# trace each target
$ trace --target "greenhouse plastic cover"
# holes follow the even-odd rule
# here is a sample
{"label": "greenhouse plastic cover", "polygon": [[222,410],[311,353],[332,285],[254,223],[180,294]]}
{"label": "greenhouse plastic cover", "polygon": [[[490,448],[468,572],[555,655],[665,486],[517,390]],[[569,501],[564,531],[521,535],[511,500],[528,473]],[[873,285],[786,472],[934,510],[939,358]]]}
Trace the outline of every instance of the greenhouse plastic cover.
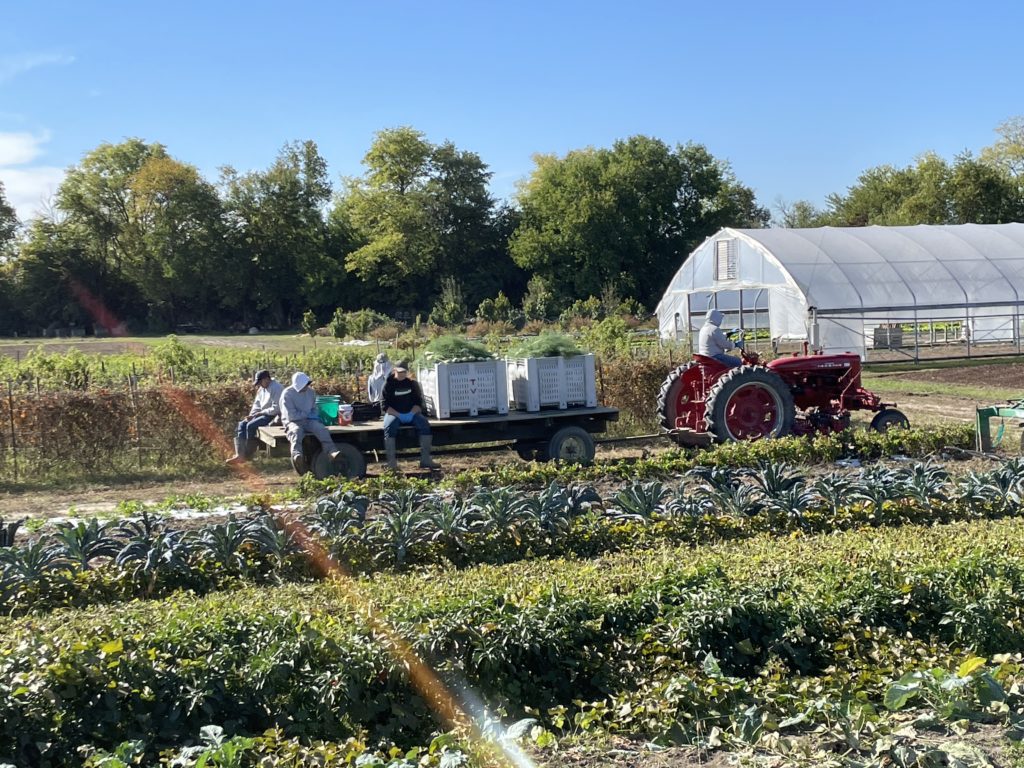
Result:
{"label": "greenhouse plastic cover", "polygon": [[[817,308],[824,349],[864,349],[864,320],[880,323],[893,316],[922,320],[970,315],[974,318],[1014,312],[1024,298],[1024,224],[976,225],[787,229],[723,229],[696,249],[673,278],[657,309],[662,336],[677,335],[677,316],[686,317],[689,295],[760,288],[770,288],[770,322],[773,339],[806,339],[809,307]],[[715,242],[733,239],[737,246],[735,279],[714,280]]]}

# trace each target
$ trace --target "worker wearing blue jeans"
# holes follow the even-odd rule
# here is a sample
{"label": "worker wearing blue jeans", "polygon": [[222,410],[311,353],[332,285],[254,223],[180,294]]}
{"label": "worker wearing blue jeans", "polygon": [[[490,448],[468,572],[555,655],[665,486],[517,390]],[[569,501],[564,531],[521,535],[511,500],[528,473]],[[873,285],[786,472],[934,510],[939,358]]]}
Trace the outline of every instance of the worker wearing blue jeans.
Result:
{"label": "worker wearing blue jeans", "polygon": [[421,468],[436,469],[440,466],[431,460],[432,435],[430,425],[423,413],[423,400],[421,390],[417,382],[409,378],[406,361],[399,361],[394,366],[384,386],[383,395],[384,414],[383,425],[385,449],[388,467],[393,470],[397,470],[397,438],[400,428],[404,425],[411,425],[415,427],[420,437],[420,464]]}

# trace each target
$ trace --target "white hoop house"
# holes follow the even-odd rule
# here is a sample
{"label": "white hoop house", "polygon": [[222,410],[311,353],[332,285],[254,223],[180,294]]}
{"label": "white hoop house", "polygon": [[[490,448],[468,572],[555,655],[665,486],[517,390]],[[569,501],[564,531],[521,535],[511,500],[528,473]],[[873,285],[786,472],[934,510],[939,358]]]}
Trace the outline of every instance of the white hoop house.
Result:
{"label": "white hoop house", "polygon": [[788,229],[723,229],[697,247],[675,275],[656,310],[661,337],[682,339],[699,328],[709,306],[724,310],[729,325],[754,330],[776,342],[806,340],[827,352],[855,351],[864,356],[872,349],[896,350],[903,355],[916,358],[922,349],[960,344],[969,352],[979,345],[1013,345],[1020,352],[1022,315],[1024,311],[1024,223],[981,225]]}

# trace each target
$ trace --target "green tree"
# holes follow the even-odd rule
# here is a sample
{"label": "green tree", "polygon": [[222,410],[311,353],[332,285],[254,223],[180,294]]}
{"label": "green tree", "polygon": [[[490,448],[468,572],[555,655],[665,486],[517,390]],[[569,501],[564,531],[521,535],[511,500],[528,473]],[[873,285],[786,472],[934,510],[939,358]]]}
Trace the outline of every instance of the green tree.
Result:
{"label": "green tree", "polygon": [[130,184],[136,214],[134,223],[138,230],[139,251],[129,260],[128,273],[148,304],[152,323],[172,327],[183,319],[217,319],[222,297],[234,290],[226,259],[225,237],[220,200],[213,186],[203,179],[195,168],[168,157],[150,157],[136,173]]}
{"label": "green tree", "polygon": [[0,261],[5,261],[14,255],[15,245],[19,226],[19,222],[16,212],[7,200],[3,183],[0,180]]}
{"label": "green tree", "polygon": [[992,146],[984,149],[981,154],[981,161],[1005,172],[1019,179],[1024,179],[1024,115],[1011,118],[997,127],[996,131],[1000,137]]}
{"label": "green tree", "polygon": [[752,190],[738,183],[727,164],[716,159],[701,145],[690,144],[673,149],[657,139],[639,136],[616,142],[611,149],[587,149],[570,152],[564,157],[538,156],[535,169],[518,191],[522,219],[510,242],[511,255],[519,266],[543,277],[562,305],[575,297],[597,295],[608,281],[616,281],[625,295],[650,306],[658,299],[675,270],[697,244],[723,226],[764,226],[770,214],[757,204]]}
{"label": "green tree", "polygon": [[1006,172],[980,162],[967,153],[957,157],[952,166],[934,153],[925,153],[911,166],[902,169],[886,165],[866,170],[845,195],[829,196],[829,222],[839,226],[993,223],[1017,220],[1024,214],[1020,187]]}
{"label": "green tree", "polygon": [[491,174],[477,154],[457,149],[451,142],[433,146],[422,133],[408,126],[380,131],[363,160],[367,172],[360,178],[349,179],[331,214],[332,225],[349,236],[352,247],[346,257],[346,267],[368,286],[366,293],[382,306],[396,304],[409,310],[419,310],[442,291],[441,276],[458,274],[467,299],[473,303],[507,286],[516,287],[521,276],[506,250],[510,214],[505,209],[498,210],[486,188]]}
{"label": "green tree", "polygon": [[461,326],[467,316],[467,306],[463,296],[462,284],[455,277],[447,277],[442,282],[442,290],[430,313],[430,322],[443,327]]}
{"label": "green tree", "polygon": [[346,320],[346,315],[343,309],[339,307],[334,310],[329,326],[332,336],[338,339],[344,338],[348,332],[348,324]]}
{"label": "green tree", "polygon": [[88,241],[88,247],[118,270],[140,254],[138,239],[141,233],[136,202],[132,184],[140,169],[152,158],[167,158],[165,146],[157,143],[148,144],[140,139],[132,138],[118,144],[105,143],[85,155],[80,163],[69,170],[59,188],[56,197],[57,207],[67,214],[68,219],[79,227]]}
{"label": "green tree", "polygon": [[268,170],[239,175],[232,168],[225,168],[222,175],[235,283],[234,304],[248,323],[255,312],[276,326],[292,324],[306,305],[333,305],[335,288],[344,273],[339,264],[329,257],[327,249],[327,229],[322,212],[331,195],[326,165],[313,141],[286,144]]}
{"label": "green tree", "polygon": [[385,288],[394,289],[431,272],[436,266],[437,232],[431,226],[426,188],[429,178],[431,147],[420,132],[405,127],[379,131],[364,159],[368,171],[363,179],[350,179],[345,193],[340,201],[345,216],[361,237],[362,244],[348,255],[346,267],[365,281],[374,280]]}
{"label": "green tree", "polygon": [[303,313],[301,321],[301,327],[304,333],[312,337],[316,335],[317,328],[319,327],[316,315],[312,309],[308,309]]}
{"label": "green tree", "polygon": [[950,175],[949,203],[952,223],[1004,223],[1024,220],[1024,177],[1015,178],[1009,175],[1006,170],[973,158],[969,154],[958,157]]}
{"label": "green tree", "polygon": [[476,311],[476,317],[480,320],[493,323],[501,322],[508,323],[514,323],[516,319],[516,310],[504,292],[500,291],[495,299],[487,298],[480,303]]}
{"label": "green tree", "polygon": [[791,204],[778,200],[776,207],[780,217],[775,221],[780,226],[786,228],[810,228],[828,225],[828,212],[821,211],[808,201],[799,200]]}
{"label": "green tree", "polygon": [[522,311],[525,318],[532,321],[544,321],[550,319],[558,313],[558,305],[555,297],[550,287],[545,279],[539,275],[534,275],[528,282],[527,289],[522,300]]}
{"label": "green tree", "polygon": [[122,272],[117,271],[94,247],[91,234],[73,223],[36,219],[31,223],[17,259],[11,266],[20,314],[26,328],[36,335],[49,326],[77,325],[81,327],[93,324],[115,330],[129,321],[123,310],[130,305],[134,291]]}
{"label": "green tree", "polygon": [[[224,232],[221,207],[216,191],[194,168],[170,157],[163,145],[132,138],[118,144],[105,143],[85,155],[80,163],[69,171],[57,194],[57,208],[66,215],[59,223],[35,229],[33,258],[48,258],[55,244],[74,242],[74,248],[59,247],[64,273],[82,273],[81,265],[93,271],[105,292],[95,298],[111,313],[127,320],[146,320],[152,327],[166,327],[186,318],[217,320],[223,293],[234,290],[224,263]],[[77,268],[65,259],[76,253],[83,263]],[[117,284],[117,293],[108,292]]]}

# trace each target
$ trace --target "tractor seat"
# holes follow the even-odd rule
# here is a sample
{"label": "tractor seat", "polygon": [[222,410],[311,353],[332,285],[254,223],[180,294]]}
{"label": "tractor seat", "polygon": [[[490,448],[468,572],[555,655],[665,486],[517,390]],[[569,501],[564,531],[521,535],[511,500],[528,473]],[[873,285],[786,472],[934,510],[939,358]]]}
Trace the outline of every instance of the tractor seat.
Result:
{"label": "tractor seat", "polygon": [[717,374],[729,369],[726,365],[712,357],[695,353],[693,356],[694,361],[697,362],[701,369],[703,374]]}

